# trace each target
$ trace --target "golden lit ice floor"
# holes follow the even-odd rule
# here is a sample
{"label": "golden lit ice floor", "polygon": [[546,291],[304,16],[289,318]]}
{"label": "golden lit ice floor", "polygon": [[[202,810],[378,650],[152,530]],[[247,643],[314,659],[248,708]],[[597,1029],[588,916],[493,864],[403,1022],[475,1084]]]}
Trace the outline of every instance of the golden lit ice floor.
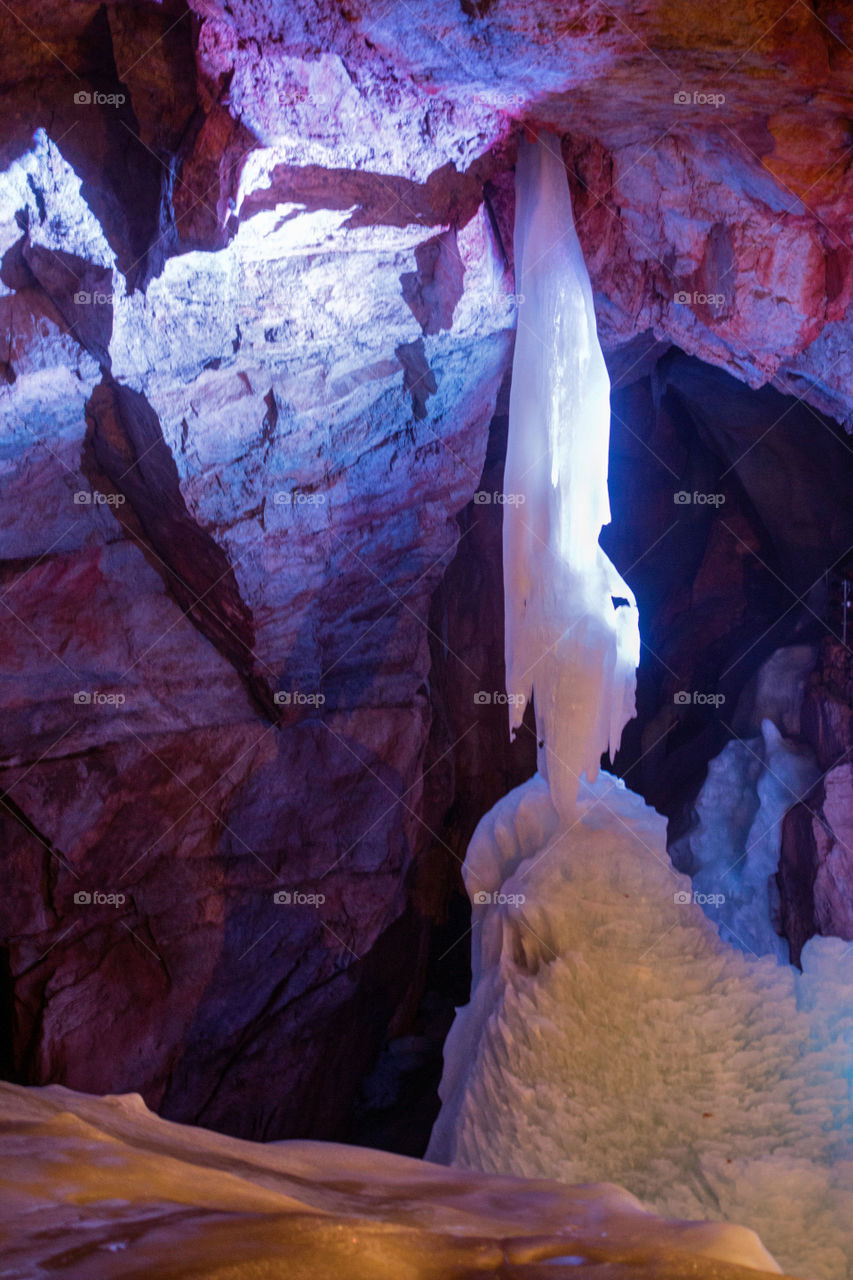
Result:
{"label": "golden lit ice floor", "polygon": [[632,1196],[609,1183],[570,1188],[553,1182],[459,1171],[367,1149],[312,1142],[253,1143],[161,1120],[135,1095],[98,1098],[54,1086],[32,1089],[0,1083],[0,1279],[28,1280],[60,1274],[71,1279],[212,1277],[216,1280],[308,1280],[452,1280],[491,1274],[516,1280],[565,1276],[611,1280],[633,1277],[666,1280],[745,1280],[778,1269],[753,1232],[733,1225],[666,1221],[645,1212]]}

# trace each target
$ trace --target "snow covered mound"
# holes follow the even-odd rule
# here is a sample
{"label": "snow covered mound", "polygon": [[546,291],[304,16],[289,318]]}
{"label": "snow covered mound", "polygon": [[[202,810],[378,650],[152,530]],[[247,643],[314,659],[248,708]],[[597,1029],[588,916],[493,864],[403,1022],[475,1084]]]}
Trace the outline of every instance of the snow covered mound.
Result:
{"label": "snow covered mound", "polygon": [[753,1228],[785,1269],[821,1280],[853,1277],[853,1128],[850,1079],[853,1068],[853,946],[836,939],[815,938],[803,949],[803,974],[769,956],[754,958],[728,944],[693,899],[691,880],[673,869],[666,851],[665,821],[619,781],[602,773],[594,785],[582,785],[575,822],[560,823],[544,780],[537,776],[499,802],[475,831],[464,868],[473,904],[473,999],[458,1013],[446,1045],[443,1106],[426,1156],[461,1167],[576,1182],[607,1178],[621,1183],[657,1213],[742,1222]]}
{"label": "snow covered mound", "polygon": [[3,1083],[0,1091],[0,1277],[29,1280],[61,1272],[71,1280],[111,1280],[115,1278],[237,1280],[469,1280],[478,1275],[530,1280],[536,1275],[642,1280],[745,1280],[778,1269],[751,1230],[705,1223],[665,1222],[646,1213],[632,1196],[610,1184],[577,1188],[460,1172],[376,1151],[316,1142],[253,1143],[159,1120],[135,1094],[103,1098],[76,1093],[58,1086],[30,1090]]}

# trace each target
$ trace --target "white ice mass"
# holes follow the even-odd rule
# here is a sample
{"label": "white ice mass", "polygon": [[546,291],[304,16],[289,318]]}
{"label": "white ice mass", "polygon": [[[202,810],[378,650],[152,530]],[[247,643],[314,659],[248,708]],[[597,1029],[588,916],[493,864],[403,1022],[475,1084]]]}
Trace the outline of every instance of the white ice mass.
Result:
{"label": "white ice mass", "polygon": [[[527,499],[504,507],[508,692],[535,696],[541,773],[506,797],[479,823],[463,869],[473,904],[471,1001],[458,1013],[446,1045],[441,1109],[426,1158],[471,1169],[575,1181],[616,1180],[658,1213],[744,1223],[755,1230],[785,1271],[819,1280],[853,1279],[853,944],[816,937],[804,947],[802,974],[780,960],[732,945],[693,900],[694,884],[675,870],[666,850],[666,822],[615,779],[597,772],[598,753],[617,740],[631,712],[638,646],[633,598],[597,545],[601,523],[607,519],[607,384],[594,327],[590,285],[572,226],[569,192],[556,141],[523,146],[517,172],[516,288],[523,295],[513,373],[506,489]],[[744,839],[756,841],[741,883],[744,910],[764,886],[773,848],[749,825]],[[799,775],[770,722],[764,729],[764,759]],[[779,808],[771,774],[751,819]],[[610,595],[630,601],[613,610]]]}
{"label": "white ice mass", "polygon": [[607,479],[609,439],[609,380],[597,335],[591,287],[573,222],[570,195],[557,141],[522,145],[517,165],[514,251],[520,304],[510,399],[510,424],[504,486],[508,501],[504,507],[505,644],[511,732],[521,724],[526,702],[534,696],[539,740],[539,765],[559,814],[570,819],[581,773],[594,781],[601,753],[618,747],[624,725],[634,714],[635,672],[639,657],[638,615],[633,594],[597,543],[601,529],[610,519]]}
{"label": "white ice mass", "polygon": [[709,762],[707,775],[695,805],[696,826],[669,848],[675,865],[691,875],[696,899],[720,926],[724,939],[754,955],[774,955],[782,962],[788,962],[788,944],[773,928],[779,914],[779,896],[775,877],[779,863],[783,814],[807,793],[820,774],[811,754],[784,737],[770,719],[763,719],[760,739],[730,739],[718,756]]}

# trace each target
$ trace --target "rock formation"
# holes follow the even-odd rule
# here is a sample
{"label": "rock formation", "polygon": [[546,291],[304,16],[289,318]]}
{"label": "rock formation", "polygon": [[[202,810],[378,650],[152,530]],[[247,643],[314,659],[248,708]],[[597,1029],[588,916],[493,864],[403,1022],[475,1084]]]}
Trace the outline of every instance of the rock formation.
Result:
{"label": "rock formation", "polygon": [[[473,697],[503,689],[498,511],[473,497],[500,488],[502,418],[514,328],[525,306],[512,289],[512,163],[523,124],[560,134],[606,353],[617,386],[614,450],[634,457],[634,484],[664,448],[666,466],[646,488],[649,530],[698,472],[726,469],[731,534],[704,513],[678,545],[694,601],[619,554],[646,531],[614,529],[611,555],[640,598],[664,602],[649,643],[678,677],[722,679],[723,671],[843,550],[850,530],[793,523],[761,490],[764,447],[791,487],[809,458],[828,483],[846,483],[851,396],[848,104],[853,20],[840,6],[744,0],[710,5],[452,0],[431,3],[211,0],[117,3],[13,2],[3,10],[0,183],[2,491],[2,807],[5,885],[0,978],[9,1077],[97,1092],[135,1090],[164,1115],[252,1137],[345,1135],[354,1098],[383,1041],[409,1028],[424,987],[453,937],[434,945],[460,887],[458,857],[483,810],[530,769],[532,743],[504,744],[503,709]],[[641,717],[622,762],[650,798],[690,796],[720,742],[718,721],[671,722],[671,676],[640,667]],[[783,624],[784,641],[811,641],[802,601]],[[745,686],[765,656],[764,640],[736,674]]]}

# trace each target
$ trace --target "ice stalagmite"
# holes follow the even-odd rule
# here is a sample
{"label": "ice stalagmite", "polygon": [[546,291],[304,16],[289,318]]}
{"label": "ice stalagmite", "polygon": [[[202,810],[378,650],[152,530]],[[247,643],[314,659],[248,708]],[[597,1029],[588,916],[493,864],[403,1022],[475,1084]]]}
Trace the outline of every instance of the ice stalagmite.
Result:
{"label": "ice stalagmite", "polygon": [[[816,1280],[853,1280],[853,946],[834,938],[812,938],[802,952],[803,972],[730,943],[697,903],[693,885],[669,861],[665,821],[620,781],[596,770],[600,751],[616,743],[632,708],[638,622],[632,596],[596,543],[606,518],[607,381],[595,332],[589,284],[572,224],[566,180],[555,141],[522,149],[518,169],[516,258],[522,302],[514,363],[506,489],[505,526],[508,690],[536,700],[541,772],[501,800],[480,822],[467,852],[463,873],[472,902],[472,992],[446,1039],[440,1110],[426,1158],[465,1168],[585,1182],[619,1182],[658,1213],[741,1223],[753,1229],[786,1271]],[[772,832],[759,831],[733,906],[749,914],[773,867]],[[781,749],[779,736],[769,722],[762,731],[770,764]],[[732,892],[714,881],[715,858],[702,885],[707,896]],[[630,601],[614,610],[611,595]],[[729,930],[744,922],[730,913]]]}
{"label": "ice stalagmite", "polygon": [[[505,644],[511,732],[520,726],[526,702],[534,695],[540,748],[539,765],[560,816],[568,817],[573,809],[581,772],[594,781],[602,752],[617,749],[623,728],[634,713],[635,671],[639,658],[638,616],[633,594],[597,543],[601,529],[610,519],[607,480],[609,436],[609,380],[597,335],[590,281],[573,223],[571,200],[557,138],[521,145],[516,176],[515,262],[517,290],[523,297],[516,340],[509,417],[504,517]],[[616,608],[614,598],[629,602]]]}

